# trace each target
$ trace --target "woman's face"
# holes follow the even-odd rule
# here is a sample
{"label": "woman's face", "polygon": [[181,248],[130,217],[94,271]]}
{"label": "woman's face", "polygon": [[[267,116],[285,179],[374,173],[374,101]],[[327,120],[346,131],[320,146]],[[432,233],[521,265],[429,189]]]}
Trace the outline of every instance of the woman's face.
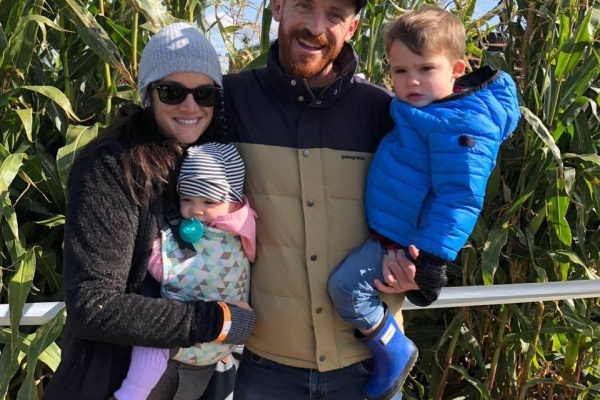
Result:
{"label": "woman's face", "polygon": [[[213,107],[202,107],[197,104],[192,94],[188,94],[183,102],[179,104],[173,105],[166,104],[160,101],[156,88],[151,89],[152,103],[151,107],[158,124],[163,133],[185,144],[190,144],[195,143],[206,130],[213,118]],[[186,72],[168,75],[156,84],[175,85],[190,89],[206,86],[214,87],[214,81],[209,77],[199,73]]]}

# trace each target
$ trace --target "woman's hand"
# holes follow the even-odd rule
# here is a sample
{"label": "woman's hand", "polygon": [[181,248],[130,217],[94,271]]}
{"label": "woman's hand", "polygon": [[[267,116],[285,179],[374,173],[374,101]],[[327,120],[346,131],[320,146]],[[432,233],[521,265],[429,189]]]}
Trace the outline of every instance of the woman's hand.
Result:
{"label": "woman's hand", "polygon": [[[415,281],[416,268],[414,264],[409,258],[403,249],[396,250],[388,250],[388,254],[384,256],[382,268],[385,284],[378,280],[374,280],[374,285],[380,292],[387,293],[401,293],[412,290],[420,290]],[[413,244],[409,248],[410,256],[414,259],[418,258],[419,251]]]}
{"label": "woman's hand", "polygon": [[233,301],[228,301],[227,303],[249,311],[254,311],[253,309],[247,302],[235,300],[231,300]]}

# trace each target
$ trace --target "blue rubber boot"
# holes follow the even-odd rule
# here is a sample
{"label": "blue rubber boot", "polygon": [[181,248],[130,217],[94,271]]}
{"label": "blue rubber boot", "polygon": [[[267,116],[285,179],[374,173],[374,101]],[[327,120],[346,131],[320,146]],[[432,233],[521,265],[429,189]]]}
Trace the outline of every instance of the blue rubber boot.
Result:
{"label": "blue rubber boot", "polygon": [[418,357],[418,350],[414,343],[403,334],[392,315],[386,307],[383,319],[378,328],[367,336],[362,335],[358,330],[355,334],[372,352],[374,359],[374,367],[372,375],[364,389],[365,394],[369,400],[389,400],[400,390]]}

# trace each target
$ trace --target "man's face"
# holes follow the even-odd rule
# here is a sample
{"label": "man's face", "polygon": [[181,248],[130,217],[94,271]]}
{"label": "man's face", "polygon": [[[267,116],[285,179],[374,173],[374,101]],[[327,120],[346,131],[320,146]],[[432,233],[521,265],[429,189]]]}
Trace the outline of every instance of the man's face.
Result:
{"label": "man's face", "polygon": [[356,4],[354,0],[274,0],[273,11],[275,20],[279,22],[278,34],[280,50],[280,61],[283,67],[288,73],[310,79],[329,73],[332,67],[332,63],[339,54],[345,41],[351,38],[358,25],[358,21],[355,17]]}

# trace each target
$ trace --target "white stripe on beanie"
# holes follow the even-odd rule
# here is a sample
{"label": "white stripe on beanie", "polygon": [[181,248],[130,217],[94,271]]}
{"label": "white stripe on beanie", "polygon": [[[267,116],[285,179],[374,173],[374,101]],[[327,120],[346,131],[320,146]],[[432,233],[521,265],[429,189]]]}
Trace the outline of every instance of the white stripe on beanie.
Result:
{"label": "white stripe on beanie", "polygon": [[205,197],[217,202],[243,202],[243,187],[245,175],[245,166],[236,148],[232,144],[211,143],[190,147],[187,151],[180,172],[177,185],[178,194],[200,197]]}

